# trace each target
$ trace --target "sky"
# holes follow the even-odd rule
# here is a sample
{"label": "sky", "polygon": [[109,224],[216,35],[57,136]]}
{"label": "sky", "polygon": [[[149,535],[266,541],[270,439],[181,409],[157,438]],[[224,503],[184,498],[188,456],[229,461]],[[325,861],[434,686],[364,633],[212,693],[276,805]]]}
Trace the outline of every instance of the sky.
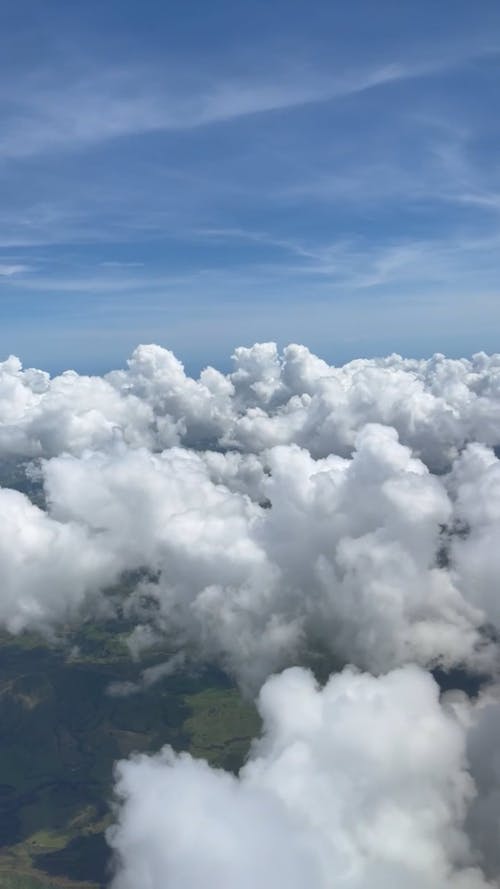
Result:
{"label": "sky", "polygon": [[500,7],[496,0],[421,2],[294,0],[192,0],[188,3],[115,0],[68,3],[55,0],[5,0],[0,9],[0,355],[18,354],[24,363],[57,372],[67,367],[97,373],[122,364],[138,342],[156,342],[175,351],[191,371],[210,363],[226,369],[235,346],[259,341],[302,342],[332,363],[390,352],[424,357],[439,351],[452,356],[498,350],[500,246],[500,179],[498,97],[500,65]]}

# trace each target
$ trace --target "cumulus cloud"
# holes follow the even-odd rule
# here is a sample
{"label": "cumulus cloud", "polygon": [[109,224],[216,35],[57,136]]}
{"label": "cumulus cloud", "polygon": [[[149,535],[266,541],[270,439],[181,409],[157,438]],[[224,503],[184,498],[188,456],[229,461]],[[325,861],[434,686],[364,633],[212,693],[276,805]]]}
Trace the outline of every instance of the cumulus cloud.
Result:
{"label": "cumulus cloud", "polygon": [[481,867],[482,858],[467,834],[466,820],[476,792],[466,761],[467,728],[439,701],[438,688],[428,674],[411,665],[377,678],[348,669],[334,677],[320,690],[309,672],[297,667],[267,681],[258,697],[264,734],[254,747],[249,760],[236,777],[166,748],[155,757],[139,756],[119,763],[116,770],[117,822],[107,833],[117,861],[113,889],[225,889],[263,887],[373,889],[404,885],[416,889],[485,889],[490,885]]}
{"label": "cumulus cloud", "polygon": [[195,448],[231,448],[252,454],[276,445],[295,443],[308,449],[315,458],[335,453],[348,457],[354,447],[357,433],[368,421],[394,426],[402,442],[411,447],[429,467],[443,471],[465,443],[475,440],[494,447],[500,443],[500,357],[480,353],[471,359],[450,360],[439,354],[428,360],[412,360],[393,355],[383,359],[360,359],[340,367],[330,366],[303,346],[289,344],[280,355],[274,342],[235,349],[233,373],[224,375],[209,366],[196,381],[186,374],[182,364],[170,351],[154,345],[138,346],[124,370],[111,372],[104,377],[83,377],[70,371],[53,379],[41,371],[22,370],[19,360],[11,357],[0,365],[0,453],[51,456],[66,450],[77,455],[87,448],[106,448],[117,439],[132,445],[161,450],[176,443]]}
{"label": "cumulus cloud", "polygon": [[500,555],[497,542],[500,538],[500,462],[491,449],[477,443],[468,445],[454,465],[448,482],[451,493],[455,500],[454,512],[460,533],[454,536],[451,553],[454,569],[462,587],[467,590],[469,598],[486,613],[492,625],[498,630],[500,626],[500,600],[498,594],[498,579],[500,575]]}
{"label": "cumulus cloud", "polygon": [[83,606],[116,577],[119,566],[115,558],[95,535],[90,535],[85,528],[74,522],[59,522],[31,503],[27,497],[17,491],[0,488],[0,622],[13,634],[29,628],[49,633],[57,623],[75,618]]}
{"label": "cumulus cloud", "polygon": [[[81,457],[65,455],[42,464],[49,514],[60,523],[73,522],[104,544],[123,571],[147,567],[148,574],[124,604],[138,622],[170,636],[172,643],[194,649],[198,657],[221,662],[246,688],[256,689],[272,671],[301,660],[313,652],[335,663],[349,663],[380,672],[413,659],[425,665],[465,665],[478,670],[493,662],[495,651],[482,630],[497,617],[492,602],[471,588],[467,573],[469,541],[444,534],[461,517],[463,494],[451,495],[443,479],[435,476],[399,442],[394,428],[368,424],[358,435],[353,456],[313,459],[308,451],[295,445],[276,446],[257,456],[201,452],[175,447],[156,455],[145,449],[118,448],[110,452],[89,452]],[[446,542],[449,550],[448,564],[440,564],[438,554]],[[462,490],[456,479],[449,487]]]}
{"label": "cumulus cloud", "polygon": [[488,876],[500,883],[500,751],[498,741],[500,734],[500,688],[494,686],[489,688],[481,695],[472,712],[472,720],[466,706],[464,714],[468,715],[467,754],[477,791],[469,810],[466,825],[469,834],[476,848],[481,851],[484,863],[484,869]]}
{"label": "cumulus cloud", "polygon": [[[360,889],[404,885],[411,889],[483,889],[499,880],[500,782],[496,742],[500,720],[496,686],[472,703],[459,694],[440,702],[436,685],[424,669],[459,667],[493,676],[498,671],[500,540],[500,356],[450,360],[440,355],[420,361],[391,356],[332,367],[302,346],[263,343],[235,349],[232,373],[206,368],[195,381],[172,353],[158,346],[138,346],[125,368],[96,378],[67,372],[53,379],[12,357],[0,364],[0,457],[4,462],[0,492],[0,622],[14,633],[27,628],[48,632],[84,615],[108,613],[108,588],[114,584],[113,603],[136,625],[128,642],[133,659],[160,640],[174,653],[169,660],[141,673],[137,682],[111,686],[110,694],[139,693],[188,661],[216,662],[232,674],[246,693],[257,694],[265,731],[237,778],[170,750],[121,763],[117,770],[118,821],[109,838],[118,855],[115,889],[274,886]],[[269,680],[271,674],[295,664],[315,665],[324,674],[351,664],[374,675],[344,669],[319,690],[309,672],[297,667]],[[135,578],[134,584],[115,589],[123,575]]]}
{"label": "cumulus cloud", "polygon": [[[496,578],[500,569],[493,551],[500,520],[493,491],[500,485],[500,462],[486,442],[493,440],[498,359],[477,355],[473,362],[449,361],[439,356],[425,363],[393,357],[332,368],[301,346],[288,346],[281,357],[273,343],[235,350],[235,371],[227,377],[208,367],[197,381],[187,377],[179,360],[159,346],[138,347],[125,370],[94,378],[69,372],[52,380],[40,371],[23,371],[15,358],[2,364],[1,442],[42,458],[40,469],[48,513],[34,513],[28,500],[22,508],[43,527],[57,528],[65,551],[55,586],[37,584],[37,610],[25,608],[23,596],[4,596],[4,622],[11,626],[59,623],[67,617],[68,601],[98,601],[99,593],[124,572],[145,569],[145,577],[121,604],[144,630],[169,636],[173,645],[199,658],[222,663],[248,691],[256,690],[272,671],[314,657],[338,665],[351,662],[378,673],[412,660],[427,666],[493,668],[497,655],[492,636],[500,626]],[[83,582],[73,584],[73,537],[79,537],[78,552],[96,570],[82,572]],[[462,447],[473,426],[483,409],[489,420],[483,424],[484,440]],[[23,590],[33,587],[30,563],[21,562],[15,577]],[[447,473],[433,473],[428,464],[450,460],[459,445],[463,449],[450,461]],[[39,534],[41,558],[48,547]],[[231,439],[238,449],[222,448]]]}

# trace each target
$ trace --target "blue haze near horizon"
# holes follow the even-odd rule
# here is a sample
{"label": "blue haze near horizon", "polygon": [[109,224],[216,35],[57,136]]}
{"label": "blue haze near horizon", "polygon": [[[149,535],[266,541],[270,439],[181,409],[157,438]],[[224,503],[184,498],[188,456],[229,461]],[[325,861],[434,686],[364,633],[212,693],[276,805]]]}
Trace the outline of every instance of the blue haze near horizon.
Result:
{"label": "blue haze near horizon", "polygon": [[209,362],[225,369],[234,346],[267,340],[303,342],[332,363],[390,352],[422,356],[441,350],[452,356],[500,350],[500,126],[497,108],[500,66],[500,5],[496,2],[336,2],[241,2],[89,2],[77,4],[5,0],[0,11],[0,357],[17,353],[26,365],[99,372],[122,364],[137,343],[154,341],[174,350],[193,372]]}

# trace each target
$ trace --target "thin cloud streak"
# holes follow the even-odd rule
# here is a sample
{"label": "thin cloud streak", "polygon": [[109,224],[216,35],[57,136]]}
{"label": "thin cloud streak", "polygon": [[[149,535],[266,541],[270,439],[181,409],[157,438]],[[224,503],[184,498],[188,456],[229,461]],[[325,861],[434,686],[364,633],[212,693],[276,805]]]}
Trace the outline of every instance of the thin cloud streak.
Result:
{"label": "thin cloud streak", "polygon": [[[453,68],[477,56],[472,54],[409,64],[393,63],[377,66],[373,70],[353,72],[339,77],[328,74],[288,71],[264,80],[229,80],[179,95],[178,79],[173,75],[167,78],[154,72],[104,71],[94,77],[76,78],[65,87],[49,85],[41,87],[30,78],[16,93],[3,97],[16,109],[5,122],[3,136],[0,140],[0,160],[23,159],[54,151],[78,150],[122,137],[158,132],[186,130],[236,120],[247,116],[286,110],[343,98],[405,80],[431,76]],[[490,48],[479,56],[492,54]]]}

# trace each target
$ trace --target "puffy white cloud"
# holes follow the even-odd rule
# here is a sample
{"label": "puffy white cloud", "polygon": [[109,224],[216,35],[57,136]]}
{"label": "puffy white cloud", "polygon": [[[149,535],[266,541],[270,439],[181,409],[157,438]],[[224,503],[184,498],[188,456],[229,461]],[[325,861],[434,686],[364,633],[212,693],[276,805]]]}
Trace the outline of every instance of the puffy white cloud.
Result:
{"label": "puffy white cloud", "polygon": [[135,446],[141,444],[153,445],[154,438],[150,430],[153,424],[153,411],[147,403],[126,392],[120,393],[103,378],[81,376],[71,370],[51,380],[44,372],[32,370],[23,371],[18,359],[10,358],[0,366],[0,454],[7,456],[52,456],[67,451],[80,454],[85,448],[108,449],[118,440],[124,440]]}
{"label": "puffy white cloud", "polygon": [[49,509],[58,520],[78,522],[89,528],[89,533],[101,536],[124,570],[145,566],[160,578],[156,583],[141,583],[129,602],[129,609],[137,614],[141,623],[152,622],[179,642],[194,645],[199,657],[218,658],[237,669],[241,662],[241,672],[255,673],[259,683],[291,646],[286,639],[294,627],[279,624],[273,603],[276,594],[279,569],[270,562],[263,547],[253,536],[252,528],[267,512],[244,494],[212,481],[210,461],[206,462],[202,455],[185,449],[173,448],[158,455],[142,450],[123,450],[107,454],[90,453],[82,458],[66,456],[47,461],[44,468]]}
{"label": "puffy white cloud", "polygon": [[498,580],[500,573],[500,553],[498,547],[500,536],[500,463],[491,449],[479,444],[469,444],[455,463],[449,477],[446,481],[453,501],[454,532],[451,536],[449,549],[451,572],[456,582],[471,603],[482,610],[497,635],[500,630],[500,602]]}
{"label": "puffy white cloud", "polygon": [[500,736],[500,688],[496,686],[488,689],[481,695],[471,713],[465,707],[465,712],[468,717],[467,753],[477,792],[469,811],[466,824],[468,832],[475,846],[482,854],[485,872],[500,883],[500,748],[498,743]]}
{"label": "puffy white cloud", "polygon": [[[99,439],[94,425],[92,445],[42,462],[48,513],[41,520],[75,530],[85,538],[85,553],[101,565],[103,551],[117,578],[122,571],[146,568],[154,580],[142,582],[125,605],[138,623],[169,635],[175,644],[188,647],[198,657],[221,662],[249,689],[257,688],[272,671],[314,655],[380,672],[411,660],[427,665],[466,665],[475,669],[493,665],[496,647],[486,641],[483,628],[500,626],[496,580],[500,567],[492,551],[498,530],[494,491],[500,463],[488,447],[478,444],[465,448],[449,476],[437,476],[399,440],[396,429],[386,425],[365,423],[356,434],[353,452],[346,458],[333,453],[321,459],[294,443],[274,446],[254,454],[189,449],[178,444],[160,452],[124,442],[121,432]],[[124,376],[134,375],[136,392],[125,395],[134,404],[159,404],[173,379],[180,398],[199,384],[187,380],[181,366],[162,349],[139,349]],[[244,351],[243,372],[231,384],[240,399],[266,360],[279,367],[276,350],[255,347]],[[325,367],[305,351],[290,348],[310,387]],[[50,396],[67,386],[92,401],[93,379],[62,375]],[[62,593],[58,612],[56,593],[48,595],[43,619],[55,622],[65,618],[67,598]],[[82,600],[102,590],[112,574],[111,568],[85,580]],[[57,589],[73,587],[71,535],[67,536],[67,577],[61,568]],[[19,569],[19,582],[27,588],[32,581],[29,566]],[[99,379],[96,391],[117,393],[115,383]],[[276,375],[269,374],[268,399],[277,398]],[[37,595],[42,620],[44,585]],[[73,443],[79,416],[71,417]],[[14,606],[4,604],[4,622]],[[14,361],[10,371],[22,374]],[[447,559],[438,559],[446,545]],[[297,366],[291,377],[297,383]]]}
{"label": "puffy white cloud", "polygon": [[78,458],[66,454],[43,464],[48,507],[55,520],[84,525],[90,538],[101,540],[123,570],[147,567],[155,580],[143,580],[126,605],[143,626],[149,623],[195,651],[199,657],[222,662],[245,686],[257,688],[271,672],[317,651],[340,663],[352,662],[378,672],[410,660],[447,665],[465,663],[474,669],[492,662],[493,648],[482,643],[481,627],[495,616],[486,601],[469,588],[462,565],[472,561],[453,542],[451,566],[437,564],[445,526],[454,526],[454,506],[443,480],[435,476],[398,441],[395,429],[369,424],[358,435],[355,452],[350,460],[333,455],[317,460],[296,445],[278,446],[257,456],[198,452],[176,447],[155,455],[144,449],[117,448],[109,452],[89,452]]}
{"label": "puffy white cloud", "polygon": [[257,688],[269,673],[315,651],[326,653],[337,661],[380,671],[412,659],[427,664],[483,666],[493,649],[483,646],[480,628],[493,617],[490,608],[469,589],[454,554],[453,566],[437,564],[444,526],[454,526],[453,504],[442,479],[435,476],[401,444],[392,428],[368,424],[359,435],[352,459],[335,456],[317,460],[296,445],[278,446],[259,456],[197,452],[175,447],[157,455],[145,450],[119,448],[107,453],[90,452],[79,458],[67,455],[47,461],[43,467],[49,510],[58,521],[76,521],[101,538],[124,570],[147,567],[156,579],[142,582],[127,604],[143,624],[152,623],[206,658],[219,660],[246,684]]}
{"label": "puffy white cloud", "polygon": [[68,372],[52,379],[12,358],[0,364],[0,454],[8,462],[35,457],[48,508],[44,512],[19,492],[0,487],[0,622],[14,632],[31,627],[45,631],[107,605],[106,588],[128,571],[142,578],[131,593],[123,588],[122,608],[137,622],[129,643],[132,657],[160,638],[170,640],[174,656],[130,685],[109,689],[114,694],[137,692],[182,665],[184,659],[216,661],[233,674],[248,693],[255,693],[272,673],[294,663],[316,663],[330,671],[351,662],[379,677],[344,670],[319,691],[310,674],[297,668],[267,681],[259,698],[265,733],[237,778],[170,751],[121,763],[118,770],[119,821],[110,838],[120,857],[115,889],[171,889],[332,886],[361,889],[406,885],[409,889],[484,889],[489,878],[499,881],[500,776],[495,746],[500,712],[492,689],[473,704],[458,696],[441,705],[433,680],[416,666],[385,672],[411,662],[494,672],[498,667],[500,494],[500,356],[414,361],[392,356],[331,367],[302,346],[289,345],[281,355],[273,342],[237,348],[231,375],[207,367],[195,381],[172,353],[157,346],[138,346],[125,369],[95,378]]}
{"label": "puffy white cloud", "polygon": [[92,595],[115,579],[119,570],[119,563],[96,536],[91,534],[82,526],[73,522],[58,522],[30,502],[27,497],[16,491],[0,488],[0,622],[14,633],[27,629],[49,632],[56,623],[73,618]]}
{"label": "puffy white cloud", "polygon": [[383,359],[359,359],[340,367],[330,366],[303,346],[289,345],[280,356],[274,342],[235,349],[233,373],[224,375],[209,366],[196,381],[187,375],[180,361],[170,351],[154,345],[138,346],[125,369],[100,377],[81,377],[71,371],[52,379],[40,371],[22,370],[18,359],[10,358],[0,366],[0,453],[51,456],[64,451],[80,454],[85,448],[108,448],[117,440],[158,450],[176,444],[199,448],[231,447],[252,453],[280,444],[295,443],[308,449],[315,458],[337,453],[345,457],[352,451],[358,431],[369,421],[394,426],[404,444],[410,445],[429,467],[442,471],[466,442],[473,440],[494,446],[500,443],[500,357],[478,354],[471,360],[450,360],[439,354],[428,360],[408,360],[396,355]]}
{"label": "puffy white cloud", "polygon": [[369,425],[359,434],[353,460],[345,461],[332,457],[314,462],[307,452],[291,448],[276,448],[269,456],[271,471],[266,490],[273,505],[261,530],[269,557],[281,565],[283,586],[295,591],[296,606],[303,609],[309,637],[320,636],[340,658],[377,671],[414,659],[426,664],[441,659],[446,663],[475,660],[477,640],[476,629],[483,619],[456,587],[449,572],[438,567],[436,558],[442,526],[451,520],[452,507],[443,485],[399,442],[393,429]]}
{"label": "puffy white cloud", "polygon": [[[429,466],[439,469],[445,467],[463,444],[472,439],[494,445],[499,443],[500,425],[500,359],[479,354],[471,360],[450,360],[439,354],[427,361],[406,360],[396,355],[383,359],[359,359],[339,368],[330,367],[302,346],[291,345],[284,349],[282,359],[269,349],[267,366],[260,371],[262,380],[273,380],[272,398],[253,399],[248,409],[237,418],[227,439],[250,450],[293,441],[308,448],[314,456],[324,456],[332,452],[345,455],[352,450],[358,430],[369,421],[387,424],[396,428],[402,442],[411,446]],[[252,394],[259,392],[257,380],[252,381]],[[243,357],[248,365],[248,353],[254,350],[245,350]],[[241,350],[237,350],[235,356],[239,365]],[[232,378],[238,380],[239,366]],[[264,353],[260,351],[259,356],[262,366]],[[278,383],[276,365],[281,371]]]}
{"label": "puffy white cloud", "polygon": [[438,688],[427,673],[410,666],[377,678],[348,669],[332,678],[321,691],[309,672],[296,667],[268,680],[260,693],[259,706],[263,719],[263,735],[237,778],[183,754],[176,756],[168,747],[154,757],[137,756],[116,766],[117,822],[107,835],[117,857],[113,889],[243,889],[247,887],[369,889],[402,886],[418,889],[483,889],[489,884],[480,867],[479,853],[471,845],[464,826],[476,790],[466,764],[466,727],[439,703]]}

